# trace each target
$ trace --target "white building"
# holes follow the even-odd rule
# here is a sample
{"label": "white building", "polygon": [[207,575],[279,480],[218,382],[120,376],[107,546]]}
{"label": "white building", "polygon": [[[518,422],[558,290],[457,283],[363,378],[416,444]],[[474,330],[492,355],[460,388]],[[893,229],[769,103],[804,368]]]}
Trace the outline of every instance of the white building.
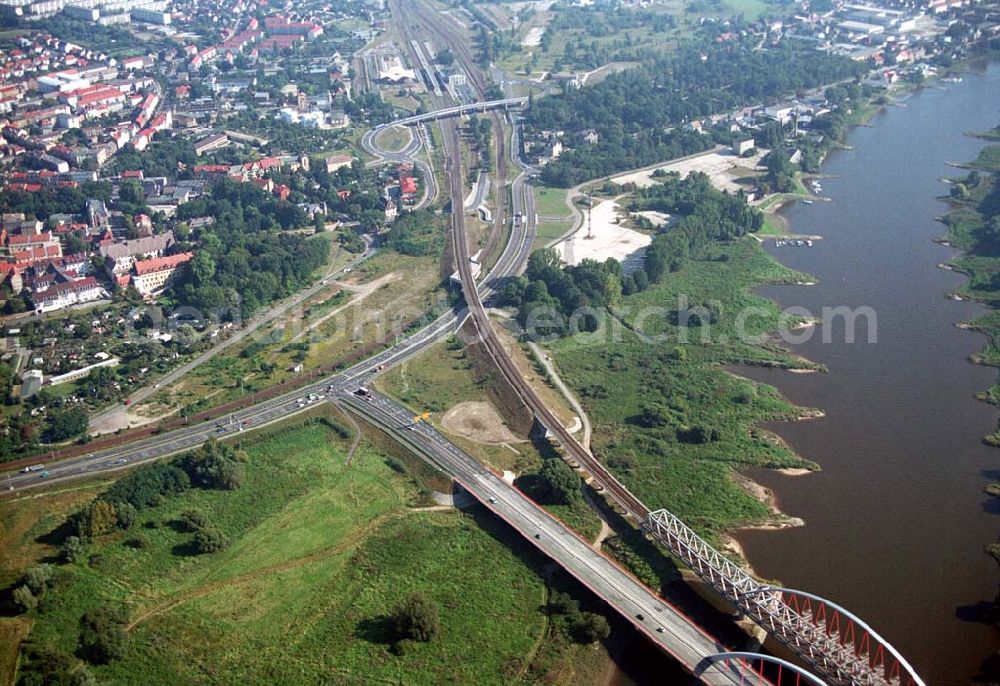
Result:
{"label": "white building", "polygon": [[93,301],[106,297],[106,293],[94,277],[85,277],[85,278],[70,282],[55,284],[43,290],[34,292],[31,297],[36,312],[41,313],[53,311],[74,305]]}

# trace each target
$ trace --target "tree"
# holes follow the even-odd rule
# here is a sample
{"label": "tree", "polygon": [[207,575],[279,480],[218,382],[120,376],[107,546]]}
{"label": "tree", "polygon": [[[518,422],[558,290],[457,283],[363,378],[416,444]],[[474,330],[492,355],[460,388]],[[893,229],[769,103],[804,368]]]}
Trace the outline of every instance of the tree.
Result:
{"label": "tree", "polygon": [[788,192],[794,189],[794,167],[789,160],[788,156],[781,150],[774,150],[767,156],[766,165],[768,170],[767,179],[773,190],[780,192]]}
{"label": "tree", "polygon": [[113,504],[115,511],[117,527],[124,530],[130,529],[135,523],[138,517],[138,511],[135,506],[127,502],[118,502]]}
{"label": "tree", "polygon": [[73,438],[85,433],[88,427],[89,422],[86,411],[80,407],[73,407],[68,409],[51,413],[48,418],[48,426],[45,438],[50,442],[58,442]]}
{"label": "tree", "polygon": [[93,664],[106,664],[114,660],[120,659],[125,653],[128,643],[128,636],[125,630],[125,621],[121,613],[113,611],[105,607],[99,607],[85,613],[80,619],[80,632],[78,644],[78,649],[80,657]]}
{"label": "tree", "polygon": [[77,533],[82,538],[91,539],[111,533],[117,528],[117,512],[114,504],[103,500],[95,500],[75,518],[75,522]]}
{"label": "tree", "polygon": [[415,594],[410,596],[394,610],[389,619],[390,626],[397,641],[411,640],[425,642],[433,640],[440,630],[440,623],[437,606],[430,600],[421,594]]}
{"label": "tree", "polygon": [[75,563],[84,559],[85,551],[85,547],[81,539],[78,536],[72,535],[67,537],[60,548],[60,558],[67,563]]}
{"label": "tree", "polygon": [[53,577],[53,569],[51,565],[43,563],[31,567],[26,571],[23,580],[25,586],[37,597],[45,593]]}
{"label": "tree", "polygon": [[189,453],[181,462],[182,467],[189,475],[193,484],[203,487],[230,490],[235,490],[241,486],[245,477],[245,467],[232,459],[234,449],[220,444],[215,439],[210,439],[201,447]]}
{"label": "tree", "polygon": [[140,186],[137,182],[129,180],[122,183],[119,190],[119,200],[128,203],[135,205],[145,205],[145,200]]}
{"label": "tree", "polygon": [[230,540],[220,531],[214,527],[201,528],[195,533],[194,542],[195,548],[199,554],[208,554],[220,551],[228,547]]}
{"label": "tree", "polygon": [[181,527],[190,532],[196,532],[210,527],[211,523],[207,516],[202,512],[198,510],[187,510],[179,516],[178,521]]}
{"label": "tree", "polygon": [[559,504],[571,504],[581,498],[579,475],[560,458],[551,458],[544,461],[539,472],[545,491],[546,498],[549,502]]}
{"label": "tree", "polygon": [[21,613],[25,613],[34,610],[38,604],[38,600],[27,585],[20,585],[12,592],[13,601]]}
{"label": "tree", "polygon": [[606,618],[598,614],[587,612],[583,612],[571,617],[568,628],[575,641],[580,643],[587,644],[606,639],[610,634],[610,627]]}

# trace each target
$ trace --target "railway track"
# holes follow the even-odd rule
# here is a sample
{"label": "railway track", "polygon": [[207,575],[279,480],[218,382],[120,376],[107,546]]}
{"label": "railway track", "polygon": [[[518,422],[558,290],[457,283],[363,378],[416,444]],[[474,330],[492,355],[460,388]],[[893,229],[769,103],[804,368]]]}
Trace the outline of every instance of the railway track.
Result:
{"label": "railway track", "polygon": [[[640,523],[644,522],[650,510],[609,472],[601,463],[572,436],[521,375],[516,365],[504,349],[494,330],[482,302],[470,265],[464,213],[453,211],[453,237],[459,274],[468,307],[482,343],[505,378],[531,412],[556,438],[569,455],[578,462],[626,513],[632,516]],[[452,198],[461,198],[463,193],[461,168],[460,139],[452,121],[442,124],[446,131],[446,151],[449,161],[449,181]]]}
{"label": "railway track", "polygon": [[[467,304],[480,339],[499,370],[530,411],[556,438],[572,459],[576,460],[627,514],[631,515],[640,523],[644,522],[650,510],[609,472],[601,463],[570,434],[524,379],[496,336],[479,294],[469,261],[470,255],[464,213],[460,210],[452,212],[452,230],[456,262]],[[407,42],[413,38],[410,33],[414,24],[435,37],[435,41],[450,48],[464,68],[473,87],[481,97],[486,93],[485,78],[475,61],[464,37],[423,0],[406,0],[413,10],[409,15],[402,12],[402,0],[390,0],[395,17],[407,17],[403,30]],[[451,120],[439,122],[444,136],[450,192],[454,208],[460,208],[463,196],[463,178],[458,127]],[[494,113],[494,130],[498,153],[497,174],[499,188],[505,188],[508,158],[500,116]],[[486,247],[496,244],[503,226],[504,210],[498,208],[492,232]]]}
{"label": "railway track", "polygon": [[[420,0],[406,0],[413,12],[403,13],[402,0],[392,0],[392,9],[394,16],[398,17],[407,41],[412,42],[417,39],[412,33],[412,27],[417,24],[425,35],[431,35],[439,46],[447,46],[456,57],[480,100],[485,100],[487,87],[484,74],[476,63],[465,36],[461,35],[456,28],[449,28],[451,20],[443,17],[433,7]],[[504,118],[496,113],[491,113],[496,163],[496,177],[497,201],[490,232],[483,246],[482,253],[484,263],[496,249],[500,241],[507,216],[507,202],[503,193],[507,186],[508,160],[504,130]]]}

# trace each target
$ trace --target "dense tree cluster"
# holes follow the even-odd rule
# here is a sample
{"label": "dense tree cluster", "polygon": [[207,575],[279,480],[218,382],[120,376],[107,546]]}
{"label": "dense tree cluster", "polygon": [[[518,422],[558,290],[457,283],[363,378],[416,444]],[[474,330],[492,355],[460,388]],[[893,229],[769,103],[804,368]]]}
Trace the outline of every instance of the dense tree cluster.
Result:
{"label": "dense tree cluster", "polygon": [[[610,258],[604,262],[586,259],[580,265],[563,267],[557,252],[551,249],[541,249],[531,255],[524,275],[514,279],[505,286],[501,294],[501,304],[518,308],[518,322],[538,336],[563,333],[565,322],[562,318],[579,315],[573,323],[579,331],[593,331],[598,323],[594,317],[586,316],[584,308],[604,308],[617,303],[622,294],[622,272],[620,263]],[[552,313],[560,315],[553,321]]]}
{"label": "dense tree cluster", "polygon": [[192,485],[208,489],[235,490],[242,486],[245,479],[245,467],[235,460],[235,451],[228,446],[211,439],[202,446],[188,453],[179,460],[179,465],[190,477]]}
{"label": "dense tree cluster", "polygon": [[[146,177],[162,177],[188,179],[193,178],[193,167],[203,161],[195,154],[193,142],[187,138],[165,132],[158,132],[154,137],[149,149],[142,152],[136,151],[132,145],[128,144],[111,159],[107,169],[109,173],[117,174],[127,170],[142,169]],[[236,162],[233,151],[224,151],[230,161]],[[226,161],[215,154],[215,161],[220,162]]]}
{"label": "dense tree cluster", "polygon": [[89,423],[87,412],[79,406],[74,406],[50,412],[47,417],[47,426],[45,434],[46,442],[56,443],[80,436],[86,433]]}
{"label": "dense tree cluster", "polygon": [[181,304],[197,307],[207,312],[224,310],[239,303],[244,316],[248,316],[266,304],[294,293],[307,283],[316,269],[327,261],[329,245],[324,241],[280,231],[306,226],[307,220],[302,208],[263,192],[250,184],[241,184],[225,180],[213,186],[210,195],[182,205],[176,214],[181,221],[202,216],[213,216],[216,223],[198,236],[200,243],[195,257],[170,290]]}
{"label": "dense tree cluster", "polygon": [[[83,554],[77,548],[85,541],[109,534],[119,529],[129,529],[135,524],[139,512],[159,504],[163,498],[181,493],[193,486],[207,489],[234,490],[240,487],[245,479],[245,466],[238,461],[237,451],[210,438],[204,445],[173,460],[142,466],[119,480],[92,502],[69,518],[69,529],[78,540],[73,546],[73,552],[64,552],[63,557],[68,561]],[[190,512],[183,514],[179,523],[187,530],[195,533],[195,546],[199,552],[212,552],[228,545],[226,538],[200,513]]]}
{"label": "dense tree cluster", "polygon": [[542,178],[549,184],[564,187],[606,174],[704,150],[713,143],[712,137],[671,129],[689,121],[752,104],[764,103],[795,91],[858,76],[865,67],[846,58],[785,46],[756,51],[751,43],[710,43],[687,44],[674,52],[657,57],[638,68],[608,78],[592,87],[569,91],[562,95],[534,100],[525,115],[528,132],[555,131],[578,132],[594,128],[600,135],[600,142],[567,152],[546,166]]}
{"label": "dense tree cluster", "polygon": [[665,227],[646,250],[644,270],[649,280],[655,283],[666,273],[677,269],[693,254],[714,242],[731,240],[759,230],[763,224],[763,216],[759,211],[748,206],[744,197],[726,194],[713,188],[707,176],[702,173],[692,173],[682,180],[675,175],[669,176],[658,185],[637,191],[630,206],[631,211],[653,210],[681,217],[671,226]]}
{"label": "dense tree cluster", "polygon": [[97,198],[109,202],[111,198],[111,185],[107,182],[86,182],[75,188],[65,187],[43,187],[40,191],[32,192],[5,190],[0,191],[0,214],[20,212],[44,221],[52,214],[61,213],[85,214],[87,198]]}

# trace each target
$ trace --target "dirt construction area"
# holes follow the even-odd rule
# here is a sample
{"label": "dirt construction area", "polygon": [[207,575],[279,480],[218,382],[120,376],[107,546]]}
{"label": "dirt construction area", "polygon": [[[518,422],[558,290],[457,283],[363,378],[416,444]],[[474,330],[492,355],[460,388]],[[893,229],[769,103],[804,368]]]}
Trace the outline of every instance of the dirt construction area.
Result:
{"label": "dirt construction area", "polygon": [[481,444],[499,444],[524,442],[505,425],[501,416],[491,403],[482,401],[467,401],[456,405],[443,414],[440,422],[443,429],[453,434]]}
{"label": "dirt construction area", "polygon": [[642,265],[646,247],[650,244],[652,239],[650,235],[624,227],[619,223],[628,215],[615,200],[605,200],[595,205],[590,212],[589,223],[585,220],[584,225],[574,234],[557,246],[561,257],[567,264],[578,265],[585,259],[593,259],[603,261],[610,257],[622,263],[625,274],[630,273]]}
{"label": "dirt construction area", "polygon": [[735,179],[752,175],[766,151],[759,150],[753,156],[746,158],[740,157],[720,145],[715,150],[683,158],[661,166],[614,177],[610,180],[617,185],[633,184],[639,188],[647,188],[660,182],[652,176],[655,171],[676,172],[683,178],[693,172],[702,172],[709,176],[712,184],[716,189],[734,194],[742,188]]}

